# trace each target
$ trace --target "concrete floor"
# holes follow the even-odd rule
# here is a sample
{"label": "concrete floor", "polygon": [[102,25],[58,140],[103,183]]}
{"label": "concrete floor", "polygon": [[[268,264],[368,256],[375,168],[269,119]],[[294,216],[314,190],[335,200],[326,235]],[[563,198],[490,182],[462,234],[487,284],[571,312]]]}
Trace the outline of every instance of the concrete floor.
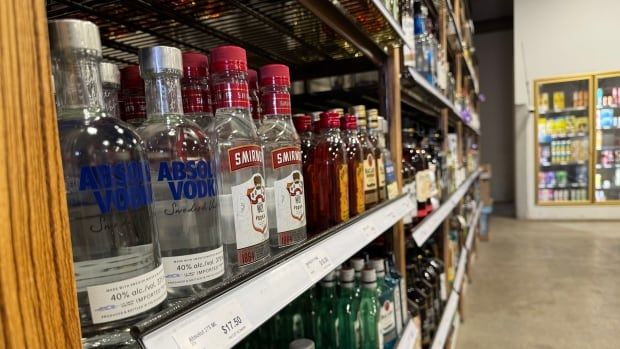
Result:
{"label": "concrete floor", "polygon": [[523,221],[502,217],[493,217],[491,223],[491,238],[489,242],[480,242],[476,261],[473,265],[472,279],[465,296],[465,317],[458,334],[457,349],[516,349],[619,348],[620,320],[620,222],[545,222]]}

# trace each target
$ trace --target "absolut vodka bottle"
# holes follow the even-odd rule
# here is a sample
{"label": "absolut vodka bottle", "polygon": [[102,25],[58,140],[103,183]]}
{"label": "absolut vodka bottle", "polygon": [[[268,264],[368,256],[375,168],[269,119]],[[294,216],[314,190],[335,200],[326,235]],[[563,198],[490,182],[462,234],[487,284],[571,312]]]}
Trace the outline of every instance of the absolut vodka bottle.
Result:
{"label": "absolut vodka bottle", "polygon": [[248,93],[246,53],[244,49],[234,46],[220,46],[211,51],[212,87],[216,111],[215,116],[214,134],[216,138],[216,165],[219,174],[218,178],[220,219],[220,224],[229,265],[241,267],[258,261],[270,255],[266,192],[264,178],[263,155],[255,124],[251,119]]}
{"label": "absolut vodka bottle", "polygon": [[301,242],[306,239],[306,218],[304,180],[302,172],[302,156],[300,139],[292,122],[289,90],[290,86],[289,70],[287,66],[279,64],[273,64],[260,67],[260,79],[263,114],[262,123],[258,131],[260,138],[265,159],[266,187],[268,205],[270,243],[272,247],[280,248]]}
{"label": "absolut vodka bottle", "polygon": [[157,235],[151,212],[152,197],[149,168],[142,140],[127,124],[102,113],[102,87],[100,77],[101,44],[97,27],[91,22],[76,20],[58,20],[49,22],[50,45],[55,86],[61,150],[68,206],[79,312],[84,347],[100,346],[104,343],[113,345],[131,341],[128,331],[119,330],[107,336],[96,336],[102,331],[125,327],[158,310],[158,305],[167,298],[164,270],[161,264]]}
{"label": "absolut vodka bottle", "polygon": [[182,64],[181,51],[176,48],[163,46],[155,46],[141,49],[139,53],[141,76],[145,83],[147,119],[137,131],[143,138],[150,164],[154,201],[154,209],[169,295],[174,298],[189,296],[220,281],[224,273],[224,263],[223,248],[218,227],[217,189],[213,163],[213,151],[207,138],[199,125],[183,116],[181,90]]}

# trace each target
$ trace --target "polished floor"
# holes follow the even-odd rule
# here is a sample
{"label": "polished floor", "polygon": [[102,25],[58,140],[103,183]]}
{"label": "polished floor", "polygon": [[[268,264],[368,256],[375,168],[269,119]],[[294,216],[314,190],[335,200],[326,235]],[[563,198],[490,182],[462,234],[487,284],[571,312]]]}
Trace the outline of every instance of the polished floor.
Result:
{"label": "polished floor", "polygon": [[489,242],[480,242],[473,268],[471,281],[466,290],[464,320],[458,332],[457,349],[513,349],[620,348],[620,256],[620,222],[546,222],[518,221],[510,218],[493,217],[491,223],[491,238]]}

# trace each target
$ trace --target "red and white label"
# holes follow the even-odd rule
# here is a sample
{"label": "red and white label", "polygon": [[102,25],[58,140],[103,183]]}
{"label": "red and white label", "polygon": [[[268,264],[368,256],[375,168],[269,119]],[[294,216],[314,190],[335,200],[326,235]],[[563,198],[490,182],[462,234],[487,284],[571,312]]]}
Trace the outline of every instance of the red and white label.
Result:
{"label": "red and white label", "polygon": [[249,109],[250,105],[249,100],[248,86],[246,81],[236,83],[232,82],[222,82],[213,85],[212,92],[214,99],[216,110],[220,108],[242,108]]}
{"label": "red and white label", "polygon": [[264,93],[262,96],[262,106],[264,115],[291,115],[291,107],[290,96],[288,92],[271,92],[269,93]]}
{"label": "red and white label", "polygon": [[284,147],[272,151],[272,167],[275,169],[285,166],[289,165],[300,164],[302,163],[302,156],[301,152],[300,147]]}
{"label": "red and white label", "polygon": [[230,169],[231,172],[244,168],[262,166],[263,156],[262,151],[260,146],[256,145],[246,145],[243,146],[232,148],[228,150]]}

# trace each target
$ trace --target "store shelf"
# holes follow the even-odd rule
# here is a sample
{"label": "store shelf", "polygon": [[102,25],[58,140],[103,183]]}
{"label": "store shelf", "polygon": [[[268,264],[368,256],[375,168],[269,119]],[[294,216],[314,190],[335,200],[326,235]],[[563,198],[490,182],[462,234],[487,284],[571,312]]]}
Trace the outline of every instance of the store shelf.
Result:
{"label": "store shelf", "polygon": [[397,349],[410,349],[415,347],[416,340],[419,335],[419,333],[412,319],[410,319],[407,324],[398,342],[395,347]]}
{"label": "store shelf", "polygon": [[468,251],[472,252],[471,251],[475,237],[475,233],[477,225],[478,225],[482,209],[482,204],[478,203],[478,207],[471,220],[469,224],[469,229],[468,234],[466,240],[465,247]]}
{"label": "store shelf", "polygon": [[[329,233],[326,237],[315,239],[305,248],[270,266],[260,273],[244,280],[215,297],[188,309],[171,309],[150,320],[138,324],[132,328],[132,334],[148,349],[201,348],[208,343],[212,347],[229,347],[235,344],[339,265],[345,261],[401,219],[405,213],[412,211],[413,205],[407,196],[403,195],[398,198],[384,204],[358,217]],[[220,326],[236,318],[236,325],[227,336],[221,331]]]}
{"label": "store shelf", "polygon": [[469,176],[449,198],[435,211],[428,216],[413,229],[412,236],[418,246],[422,246],[426,241],[435,231],[439,226],[449,215],[466,193],[472,184],[480,174],[480,169]]}
{"label": "store shelf", "polygon": [[383,1],[379,0],[372,0],[373,3],[381,13],[384,17],[395,33],[399,36],[400,40],[412,50],[416,49],[414,48],[414,42],[407,40],[407,37],[401,26],[400,22],[392,16],[392,15],[385,6]]}
{"label": "store shelf", "polygon": [[447,302],[434,338],[432,344],[431,349],[443,349],[449,334],[453,319],[456,313],[458,306],[459,296],[458,292],[453,290],[450,295]]}
{"label": "store shelf", "polygon": [[455,14],[450,0],[446,0],[445,2],[447,5],[448,13],[456,34],[456,40],[460,49],[462,58],[465,63],[466,67],[474,85],[474,89],[477,94],[479,91],[479,84],[477,76],[472,63],[471,59],[467,59],[465,53],[465,46],[463,36],[460,30],[456,24]]}

